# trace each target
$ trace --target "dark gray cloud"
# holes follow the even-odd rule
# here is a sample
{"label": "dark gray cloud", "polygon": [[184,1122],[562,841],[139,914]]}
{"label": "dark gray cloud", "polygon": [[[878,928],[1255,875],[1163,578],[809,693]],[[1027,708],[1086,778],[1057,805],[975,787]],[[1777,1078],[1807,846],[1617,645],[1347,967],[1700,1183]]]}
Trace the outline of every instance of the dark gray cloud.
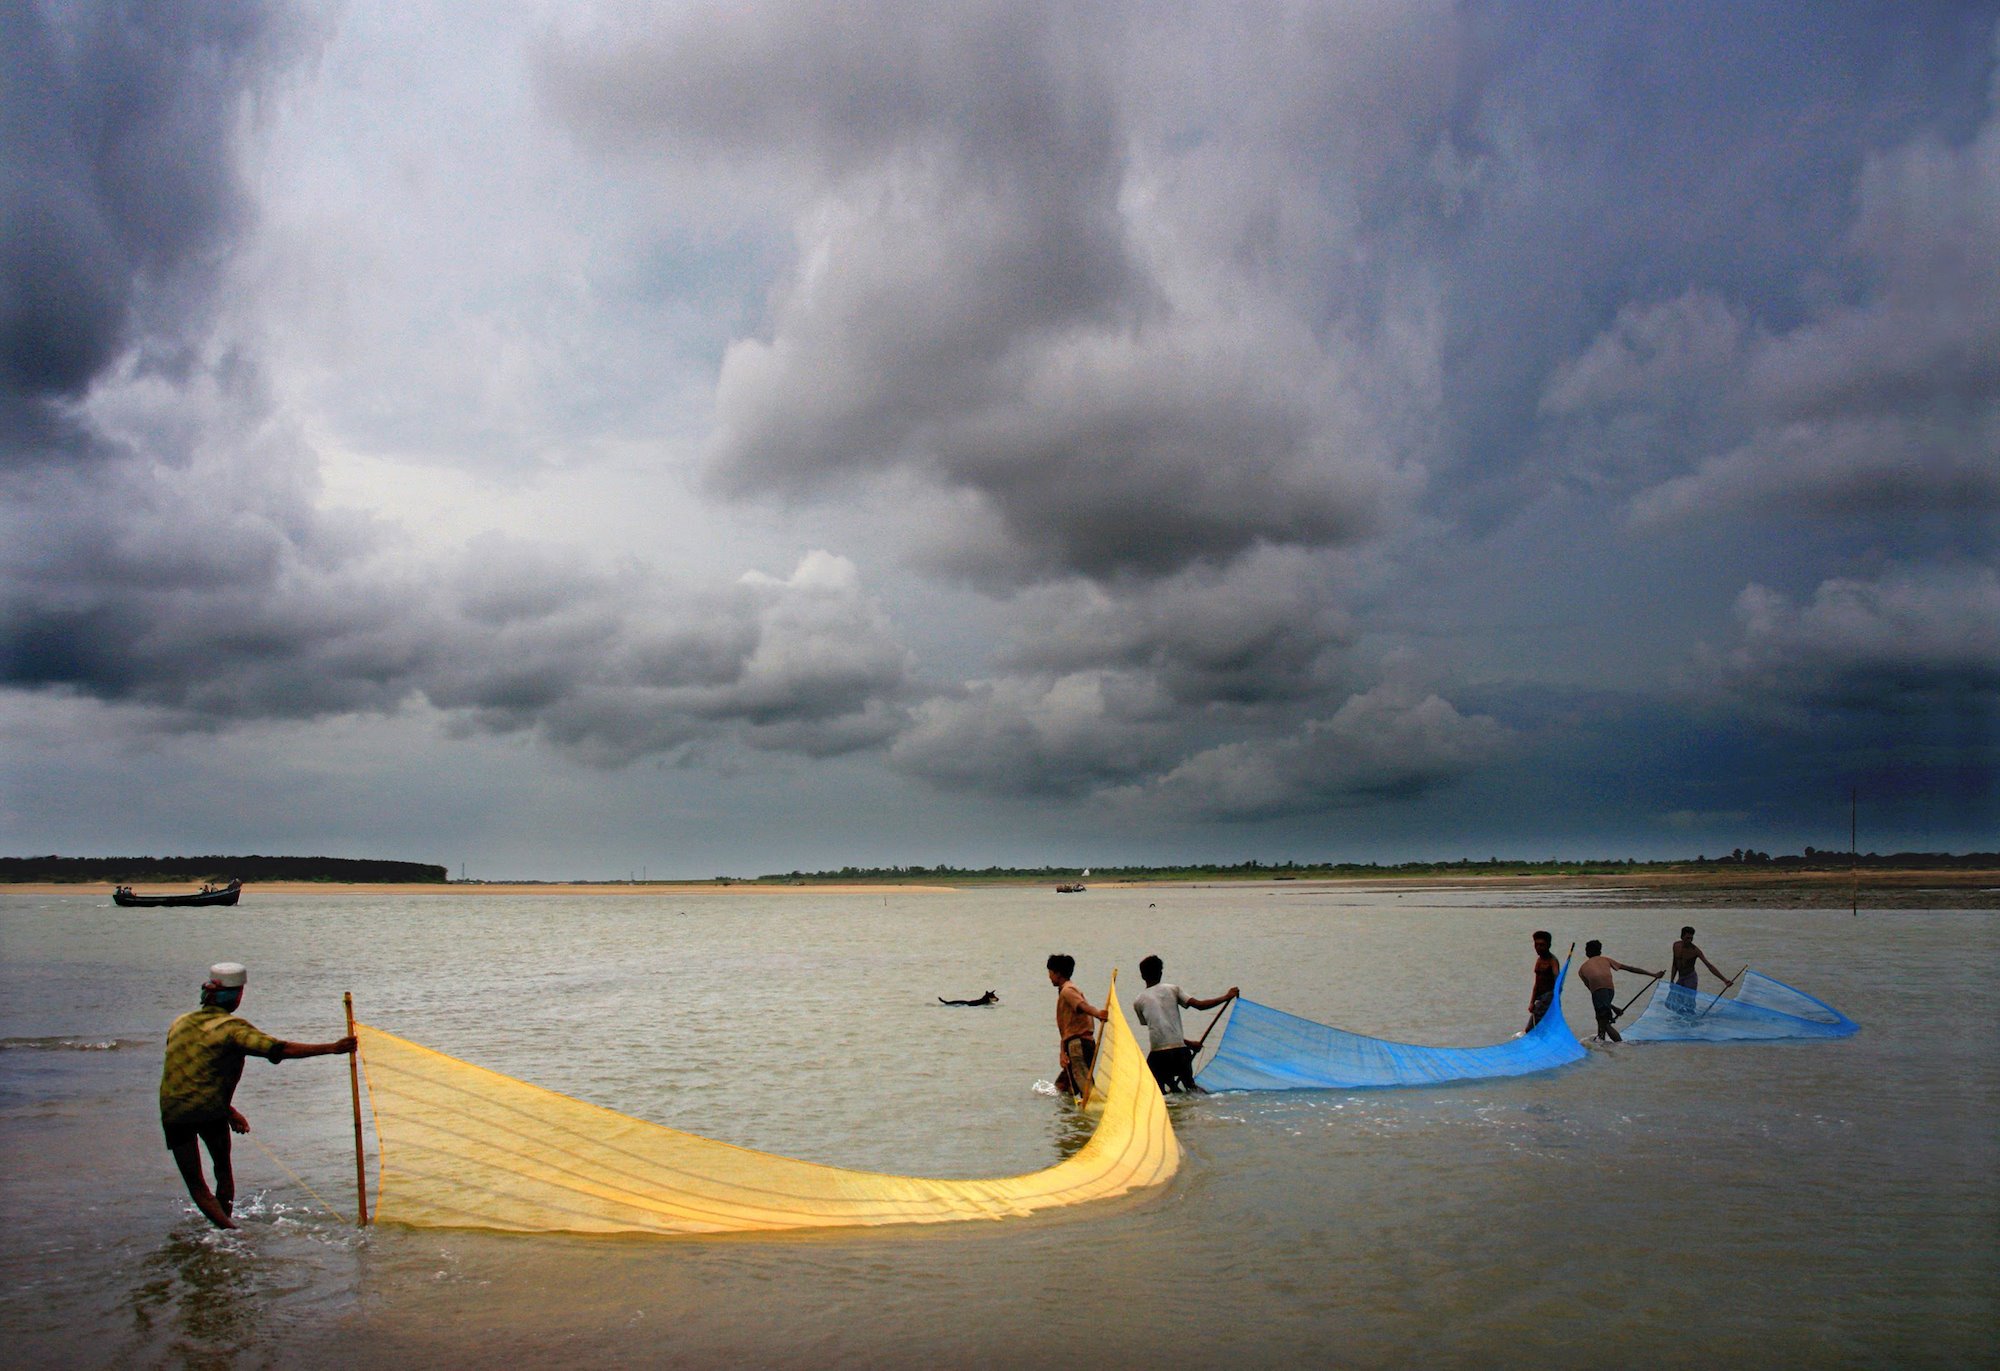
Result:
{"label": "dark gray cloud", "polygon": [[1867,520],[1926,513],[2000,512],[2000,279],[1989,265],[2000,258],[2000,111],[1961,147],[1926,139],[1875,155],[1858,178],[1859,207],[1844,246],[1867,282],[1857,300],[1834,300],[1783,332],[1757,327],[1744,308],[1698,292],[1652,307],[1630,307],[1580,354],[1557,368],[1540,404],[1557,423],[1565,470],[1619,494],[1635,492],[1633,512],[1649,521],[1751,512]]}
{"label": "dark gray cloud", "polygon": [[1737,641],[1702,658],[1704,683],[1752,714],[1773,714],[1805,724],[1834,711],[1899,717],[1939,710],[1978,712],[2000,738],[2000,574],[1990,567],[1965,565],[1939,568],[1899,569],[1871,579],[1839,578],[1822,582],[1804,604],[1761,585],[1749,586],[1736,601]]}
{"label": "dark gray cloud", "polygon": [[[880,743],[896,728],[907,658],[846,559],[814,552],[786,580],[753,574],[727,586],[679,592],[636,571],[606,576],[573,552],[487,538],[460,555],[411,556],[397,526],[320,508],[316,452],[278,405],[259,362],[210,315],[209,299],[232,280],[228,256],[252,216],[238,166],[246,99],[278,77],[310,36],[297,12],[236,3],[185,11],[119,3],[57,11],[10,5],[4,93],[9,163],[3,343],[9,418],[0,558],[0,684],[120,703],[141,728],[218,730],[261,721],[391,712],[423,700],[463,731],[538,733],[576,757],[608,765],[725,737],[755,747],[824,757]],[[91,464],[23,462],[23,457],[88,454]]]}
{"label": "dark gray cloud", "polygon": [[1333,603],[1334,576],[1317,559],[1297,551],[1266,550],[1222,569],[1199,566],[1169,578],[1111,586],[1077,579],[1022,592],[1013,606],[1013,645],[1004,660],[1013,669],[1062,673],[1098,669],[1147,672],[1178,706],[1251,705],[1313,697],[1345,680],[1345,655],[1355,631],[1351,616]]}
{"label": "dark gray cloud", "polygon": [[1133,805],[1200,820],[1243,821],[1356,807],[1388,800],[1412,800],[1499,760],[1509,748],[1509,731],[1489,716],[1464,714],[1440,696],[1392,682],[1349,698],[1328,718],[1310,720],[1290,735],[1223,744],[1200,752],[1150,782],[1124,791],[1117,798]]}
{"label": "dark gray cloud", "polygon": [[[885,743],[900,724],[909,655],[863,590],[852,562],[824,553],[812,553],[784,580],[753,572],[726,589],[676,596],[634,580],[575,580],[570,573],[519,587],[506,597],[513,606],[541,606],[512,613],[505,625],[449,635],[433,667],[411,682],[431,703],[456,714],[461,727],[493,732],[535,731],[589,762],[614,765],[725,736],[764,750],[831,756]],[[490,604],[493,580],[482,574],[475,602]]]}
{"label": "dark gray cloud", "polygon": [[227,250],[249,212],[234,160],[234,141],[248,99],[294,62],[314,36],[309,10],[245,0],[198,6],[127,4],[44,6],[29,0],[8,0],[0,10],[0,126],[6,200],[0,204],[0,402],[7,406],[0,448],[11,460],[82,452],[90,446],[62,421],[61,407],[136,345],[156,364],[176,365],[189,321],[206,306],[215,262]]}
{"label": "dark gray cloud", "polygon": [[890,748],[891,765],[942,788],[1017,797],[1074,798],[1141,776],[1171,762],[1181,744],[1174,709],[1157,684],[1144,674],[1091,671],[1060,675],[1014,675],[969,683],[962,691],[925,700],[913,711],[911,722]]}
{"label": "dark gray cloud", "polygon": [[1444,460],[1457,478],[1432,487],[1454,510],[1481,523],[1506,517],[1520,493],[1513,482],[1542,443],[1536,407],[1551,373],[1630,307],[1652,307],[1694,291],[1729,303],[1767,332],[1782,333],[1867,286],[1867,265],[1848,254],[1858,187],[1872,156],[1928,138],[1960,146],[1988,115],[1996,7],[1987,3],[1912,10],[1857,4],[1826,8],[1777,1],[1724,6],[1474,5],[1464,11],[1468,38],[1446,161],[1465,190],[1427,216],[1422,196],[1405,194],[1382,213],[1437,257],[1446,293]]}
{"label": "dark gray cloud", "polygon": [[[8,172],[0,325],[0,689],[74,727],[255,736],[408,738],[442,723],[479,766],[547,751],[604,768],[563,782],[640,794],[638,758],[677,758],[767,796],[783,776],[855,777],[947,829],[961,811],[1046,833],[1085,813],[1107,833],[1322,835],[1314,816],[1421,846],[1443,832],[1708,835],[1781,813],[1784,795],[1859,774],[1921,816],[1925,789],[1991,808],[1995,511],[2000,511],[2000,125],[1992,95],[1998,6],[1308,6],[864,3],[615,14],[589,38],[529,39],[504,15],[427,52],[427,14],[357,8],[327,31],[260,7],[12,4],[0,91]],[[618,511],[579,519],[545,474],[572,471]],[[429,523],[442,490],[455,531],[491,521],[537,534],[447,539]],[[331,33],[325,72],[298,61]],[[383,515],[336,512],[356,490]]]}
{"label": "dark gray cloud", "polygon": [[678,591],[636,571],[606,576],[569,555],[491,537],[458,559],[410,563],[386,546],[395,530],[320,517],[273,492],[259,509],[241,467],[219,476],[201,465],[168,481],[131,462],[113,464],[58,505],[42,486],[33,529],[10,517],[8,552],[0,557],[0,681],[19,688],[58,688],[149,709],[152,726],[217,729],[255,721],[394,710],[420,700],[438,708],[460,732],[535,732],[588,763],[615,765],[701,741],[734,738],[753,747],[823,756],[881,743],[897,728],[909,657],[845,559],[815,552],[786,579],[750,574],[732,585]]}
{"label": "dark gray cloud", "polygon": [[[1063,573],[1166,575],[1197,562],[1222,563],[1264,544],[1316,546],[1351,542],[1371,532],[1407,485],[1389,415],[1405,359],[1392,343],[1303,317],[1288,298],[1296,281],[1266,279],[1248,263],[1235,281],[1192,272],[1172,237],[1155,241],[1135,197],[1163,221],[1215,213],[1206,182],[1228,173],[1227,158],[1204,158],[1192,190],[1177,189],[1171,165],[1142,178],[1132,150],[1141,113],[1120,105],[1133,17],[1113,7],[935,6],[873,5],[859,43],[852,15],[809,6],[687,18],[605,55],[557,54],[548,80],[569,117],[595,134],[688,156],[723,150],[806,164],[813,191],[796,221],[798,264],[773,293],[769,331],[732,344],[718,378],[711,470],[717,488],[737,495],[824,493],[871,474],[912,473],[969,497],[968,512],[1006,545],[965,570],[1029,581]],[[1287,130],[1257,127],[1240,136],[1274,142]],[[1341,30],[1308,28],[1330,50]]]}

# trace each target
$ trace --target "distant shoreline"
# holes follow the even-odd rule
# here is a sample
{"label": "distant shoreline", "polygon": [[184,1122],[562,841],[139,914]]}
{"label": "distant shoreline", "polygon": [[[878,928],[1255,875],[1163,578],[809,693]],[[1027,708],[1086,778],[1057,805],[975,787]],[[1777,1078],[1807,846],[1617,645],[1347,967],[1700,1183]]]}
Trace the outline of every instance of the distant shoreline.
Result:
{"label": "distant shoreline", "polygon": [[[890,884],[812,885],[686,882],[465,882],[350,883],[310,881],[244,882],[243,889],[245,899],[256,893],[295,895],[402,895],[446,897],[476,895],[580,895],[584,896],[786,894],[833,893],[846,894],[953,893],[957,887],[942,885]],[[25,882],[0,884],[0,894],[56,895],[110,893],[112,886],[109,882]],[[146,883],[132,886],[136,894],[147,895],[189,892],[190,884]]]}
{"label": "distant shoreline", "polygon": [[[1500,895],[1515,891],[1567,891],[1596,906],[1647,906],[1844,908],[1854,897],[1857,883],[1860,904],[1875,908],[2000,909],[2000,869],[1862,870],[1857,873],[1826,871],[1635,872],[1621,874],[1367,875],[1296,878],[1206,876],[1189,879],[1108,879],[1066,898],[1087,910],[1091,891],[1221,888],[1275,884],[1300,889],[1480,890]],[[245,895],[408,896],[746,896],[946,894],[991,888],[1055,890],[1047,881],[1030,878],[995,878],[960,882],[821,882],[805,880],[706,882],[544,882],[351,883],[299,881],[245,883]],[[0,884],[0,895],[110,895],[109,882],[25,882]],[[180,893],[190,885],[146,884],[138,893]]]}

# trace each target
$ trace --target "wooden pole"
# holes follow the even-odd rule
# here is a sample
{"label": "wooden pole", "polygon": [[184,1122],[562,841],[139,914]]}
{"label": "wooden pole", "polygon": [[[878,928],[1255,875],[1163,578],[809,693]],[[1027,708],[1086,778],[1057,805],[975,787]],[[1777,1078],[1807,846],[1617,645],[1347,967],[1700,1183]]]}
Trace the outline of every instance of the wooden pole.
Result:
{"label": "wooden pole", "polygon": [[1721,997],[1748,970],[1747,965],[1734,976],[1728,979],[1721,988],[1712,997],[1710,1005],[1695,1016],[1696,1021],[1705,1016],[1720,1002]]}
{"label": "wooden pole", "polygon": [[1650,977],[1627,1001],[1624,1005],[1616,1008],[1613,1016],[1614,1020],[1622,1016],[1640,996],[1667,973],[1663,972]]}
{"label": "wooden pole", "polygon": [[[367,1191],[358,1074],[358,1044],[355,1052],[349,1054],[350,1080],[353,1110],[358,1216],[358,1226],[368,1226]],[[344,999],[348,1037],[354,1037],[355,1026],[351,992],[345,992]]]}
{"label": "wooden pole", "polygon": [[1199,1038],[1193,1044],[1194,1055],[1198,1055],[1212,1032],[1230,1010],[1235,1001],[1233,997],[1230,1001],[1219,1007]]}

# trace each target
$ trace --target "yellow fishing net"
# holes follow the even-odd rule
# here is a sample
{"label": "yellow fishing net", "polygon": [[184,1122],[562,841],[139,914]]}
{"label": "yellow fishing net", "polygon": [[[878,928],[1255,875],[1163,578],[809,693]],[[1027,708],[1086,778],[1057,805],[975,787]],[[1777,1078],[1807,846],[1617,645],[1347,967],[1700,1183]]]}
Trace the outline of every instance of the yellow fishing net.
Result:
{"label": "yellow fishing net", "polygon": [[1081,1151],[1046,1170],[1005,1178],[949,1180],[852,1171],[745,1149],[612,1112],[464,1062],[364,1024],[356,1024],[378,1134],[380,1169],[376,1218],[408,1225],[546,1232],[687,1234],[938,1222],[1014,1216],[1111,1197],[1168,1180],[1180,1156],[1162,1098],[1117,1002],[1114,977],[1091,1111],[1098,1119]]}

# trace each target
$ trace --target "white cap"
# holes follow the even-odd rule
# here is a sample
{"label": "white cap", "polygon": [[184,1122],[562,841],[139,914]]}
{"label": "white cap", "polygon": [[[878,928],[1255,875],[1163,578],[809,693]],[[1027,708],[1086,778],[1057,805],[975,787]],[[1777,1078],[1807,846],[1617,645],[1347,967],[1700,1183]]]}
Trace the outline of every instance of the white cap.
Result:
{"label": "white cap", "polygon": [[209,984],[222,988],[239,988],[245,985],[247,977],[246,967],[240,963],[230,962],[223,962],[212,965],[209,971]]}

